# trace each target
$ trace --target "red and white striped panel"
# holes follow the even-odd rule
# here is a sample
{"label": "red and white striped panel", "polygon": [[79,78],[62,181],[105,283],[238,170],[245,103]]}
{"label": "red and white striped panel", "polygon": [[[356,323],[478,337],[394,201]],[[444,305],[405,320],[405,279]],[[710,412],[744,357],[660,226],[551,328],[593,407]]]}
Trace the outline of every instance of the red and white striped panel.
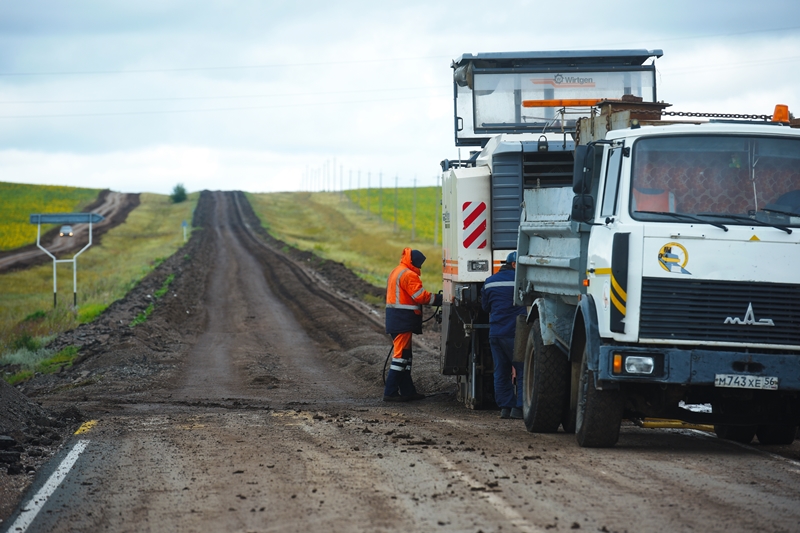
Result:
{"label": "red and white striped panel", "polygon": [[473,203],[475,202],[465,202],[462,207],[463,230],[462,237],[462,244],[465,249],[481,249],[486,247],[488,235],[487,226],[487,207],[485,202]]}

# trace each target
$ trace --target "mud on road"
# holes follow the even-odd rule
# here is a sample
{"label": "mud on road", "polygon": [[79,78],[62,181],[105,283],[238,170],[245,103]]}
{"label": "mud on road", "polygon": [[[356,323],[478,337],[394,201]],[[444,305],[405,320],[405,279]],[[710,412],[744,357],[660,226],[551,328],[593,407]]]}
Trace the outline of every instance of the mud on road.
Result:
{"label": "mud on road", "polygon": [[[29,497],[76,441],[89,441],[68,475],[30,526],[30,531],[308,531],[528,531],[797,530],[800,519],[800,447],[739,446],[696,431],[647,430],[625,425],[615,449],[578,449],[572,434],[531,435],[520,421],[501,420],[494,411],[468,411],[456,402],[454,382],[438,375],[437,333],[429,330],[416,348],[413,376],[428,398],[412,404],[382,403],[381,369],[390,344],[381,327],[380,311],[363,304],[357,296],[373,290],[341,267],[292,250],[263,234],[243,195],[235,193],[203,193],[196,211],[197,230],[190,242],[95,323],[66,334],[56,342],[83,345],[81,363],[60,374],[37,377],[22,390],[52,412],[72,406],[98,422],[90,431],[69,439],[28,490]],[[131,329],[127,324],[171,272],[175,280],[146,323]],[[0,525],[12,527],[19,510]]]}

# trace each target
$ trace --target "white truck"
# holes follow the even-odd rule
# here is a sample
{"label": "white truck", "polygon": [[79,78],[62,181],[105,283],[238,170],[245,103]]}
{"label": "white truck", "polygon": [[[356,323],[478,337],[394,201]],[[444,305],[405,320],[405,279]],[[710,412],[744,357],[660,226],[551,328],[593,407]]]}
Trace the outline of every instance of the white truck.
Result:
{"label": "white truck", "polygon": [[720,437],[748,443],[757,435],[760,444],[791,444],[800,422],[800,284],[793,268],[800,260],[800,132],[783,106],[772,116],[712,116],[703,112],[703,121],[675,123],[661,119],[668,104],[657,102],[654,60],[661,50],[611,51],[465,55],[454,63],[456,145],[481,147],[465,160],[443,161],[443,261],[444,295],[441,371],[458,376],[460,397],[469,407],[492,406],[492,358],[487,344],[488,320],[478,301],[483,280],[498,268],[509,251],[518,251],[514,303],[528,307],[527,318],[517,326],[517,355],[524,360],[524,414],[527,430],[535,432],[575,431],[580,446],[602,447],[616,444],[622,419],[662,418],[713,425]]}

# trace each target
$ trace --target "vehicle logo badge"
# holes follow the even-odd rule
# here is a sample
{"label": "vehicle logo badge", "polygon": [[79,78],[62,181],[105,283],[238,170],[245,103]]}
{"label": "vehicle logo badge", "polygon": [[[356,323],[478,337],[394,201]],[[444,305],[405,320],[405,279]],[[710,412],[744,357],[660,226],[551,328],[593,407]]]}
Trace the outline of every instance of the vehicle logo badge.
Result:
{"label": "vehicle logo badge", "polygon": [[688,252],[684,246],[675,242],[671,242],[662,246],[658,254],[658,260],[661,267],[668,272],[691,275],[685,268],[688,263]]}
{"label": "vehicle logo badge", "polygon": [[763,318],[756,321],[754,314],[752,303],[750,302],[743,320],[738,317],[727,317],[724,322],[724,324],[746,325],[761,326],[775,326],[773,320],[768,318]]}

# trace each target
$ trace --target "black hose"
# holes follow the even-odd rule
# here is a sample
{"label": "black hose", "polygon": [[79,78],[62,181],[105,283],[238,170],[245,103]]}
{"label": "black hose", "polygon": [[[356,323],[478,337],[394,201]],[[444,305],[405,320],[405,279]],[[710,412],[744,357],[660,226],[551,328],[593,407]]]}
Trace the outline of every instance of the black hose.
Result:
{"label": "black hose", "polygon": [[382,374],[383,382],[384,386],[386,383],[386,367],[391,356],[393,351],[394,346],[391,346],[388,354],[384,363]]}

